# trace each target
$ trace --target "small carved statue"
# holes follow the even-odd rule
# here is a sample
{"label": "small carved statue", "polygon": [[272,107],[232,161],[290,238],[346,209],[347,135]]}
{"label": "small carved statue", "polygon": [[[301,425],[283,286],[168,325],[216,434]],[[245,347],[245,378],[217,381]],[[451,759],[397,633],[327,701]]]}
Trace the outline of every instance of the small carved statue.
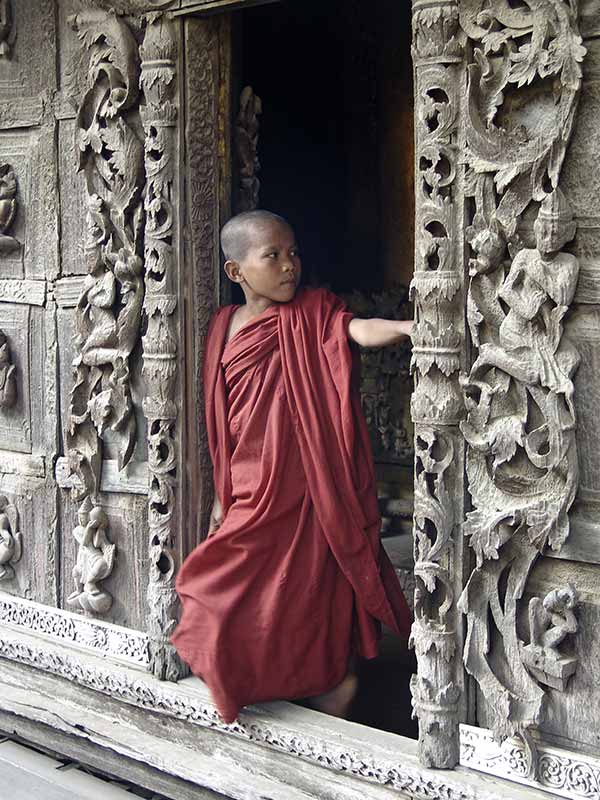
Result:
{"label": "small carved statue", "polygon": [[13,237],[8,235],[8,231],[14,220],[17,208],[16,194],[17,190],[17,183],[15,174],[12,168],[7,164],[0,164],[0,254],[12,251],[20,247],[19,242]]}
{"label": "small carved statue", "polygon": [[15,404],[17,396],[16,383],[16,366],[12,363],[10,349],[8,340],[5,334],[0,329],[0,409],[11,408]]}
{"label": "small carved statue", "polygon": [[561,691],[565,690],[569,678],[576,670],[578,658],[565,656],[558,649],[567,635],[577,633],[578,623],[573,610],[577,603],[577,595],[573,586],[567,585],[566,587],[552,591],[542,600],[538,597],[531,598],[529,605],[529,618],[531,642],[525,647],[521,642],[521,656],[524,664],[539,682]]}
{"label": "small carved statue", "polygon": [[114,566],[116,546],[109,541],[107,536],[108,518],[101,508],[93,506],[91,499],[87,496],[80,507],[78,513],[79,525],[74,529],[73,534],[79,545],[79,549],[75,566],[72,572],[76,589],[67,599],[68,603],[92,614],[105,614],[111,607],[113,598],[110,593],[100,586],[101,582],[111,574]]}
{"label": "small carved statue", "polygon": [[14,570],[13,565],[17,563],[21,558],[22,554],[22,535],[18,530],[18,513],[16,507],[8,501],[6,497],[2,495],[0,498],[0,580],[7,580],[14,577]]}
{"label": "small carved statue", "polygon": [[13,19],[12,18],[12,11],[11,0],[0,0],[0,58],[10,56],[10,45],[8,40],[11,32]]}

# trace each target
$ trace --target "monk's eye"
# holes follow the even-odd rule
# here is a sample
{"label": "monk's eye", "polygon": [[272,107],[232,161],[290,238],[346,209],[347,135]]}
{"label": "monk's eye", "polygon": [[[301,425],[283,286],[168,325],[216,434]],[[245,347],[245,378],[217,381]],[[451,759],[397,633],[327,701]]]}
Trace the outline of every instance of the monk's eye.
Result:
{"label": "monk's eye", "polygon": [[300,254],[299,249],[293,249],[291,252],[291,256],[295,257],[299,257]]}
{"label": "monk's eye", "polygon": [[272,259],[276,259],[277,257],[277,252],[273,251],[274,252],[267,253],[265,257],[268,258]]}

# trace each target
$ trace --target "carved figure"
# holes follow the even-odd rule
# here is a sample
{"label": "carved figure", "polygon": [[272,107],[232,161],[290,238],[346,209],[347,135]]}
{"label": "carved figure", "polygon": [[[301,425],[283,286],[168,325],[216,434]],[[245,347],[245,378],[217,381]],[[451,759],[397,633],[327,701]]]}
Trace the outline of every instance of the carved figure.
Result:
{"label": "carved figure", "polygon": [[0,58],[10,56],[10,44],[8,40],[12,29],[13,19],[11,0],[0,0]]}
{"label": "carved figure", "polygon": [[241,93],[240,102],[240,109],[236,120],[235,141],[240,175],[239,198],[237,203],[239,212],[257,209],[259,198],[260,182],[257,175],[260,170],[260,164],[257,154],[259,130],[260,126],[258,117],[262,112],[262,102],[250,86],[246,86]]}
{"label": "carved figure", "polygon": [[20,247],[20,243],[14,238],[7,234],[16,216],[17,206],[16,194],[17,190],[17,182],[15,174],[12,168],[7,164],[0,164],[0,254],[10,252]]}
{"label": "carved figure", "polygon": [[530,644],[526,646],[521,643],[521,656],[525,665],[538,681],[560,691],[564,691],[570,677],[576,670],[578,658],[563,655],[558,649],[567,635],[577,633],[578,624],[574,611],[577,601],[577,594],[572,586],[568,585],[564,588],[553,590],[542,600],[537,596],[530,600],[529,606]]}
{"label": "carved figure", "polygon": [[16,508],[3,494],[0,498],[0,580],[7,580],[14,577],[14,564],[18,563],[22,556],[22,535],[18,529],[18,512]]}
{"label": "carved figure", "polygon": [[77,560],[72,572],[76,588],[67,599],[68,603],[92,614],[105,614],[112,606],[112,595],[100,586],[100,582],[107,578],[112,572],[115,560],[116,546],[109,541],[107,536],[108,518],[101,508],[94,507],[89,497],[86,497],[78,512],[79,525],[75,527],[73,534],[79,545]]}
{"label": "carved figure", "polygon": [[0,409],[11,408],[15,404],[17,396],[16,379],[16,367],[12,362],[9,343],[7,338],[3,331],[0,330]]}

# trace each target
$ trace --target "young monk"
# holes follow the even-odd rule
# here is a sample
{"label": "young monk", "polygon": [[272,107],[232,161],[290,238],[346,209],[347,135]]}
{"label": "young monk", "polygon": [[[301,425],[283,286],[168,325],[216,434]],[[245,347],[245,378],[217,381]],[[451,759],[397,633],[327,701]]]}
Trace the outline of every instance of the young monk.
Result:
{"label": "young monk", "polygon": [[353,668],[354,657],[375,658],[382,622],[403,638],[409,637],[410,614],[392,566],[380,542],[380,523],[372,451],[360,401],[360,346],[380,348],[410,335],[412,322],[354,318],[339,297],[325,289],[300,287],[301,261],[293,230],[283,218],[262,210],[237,215],[224,226],[221,239],[227,277],[242,287],[246,304],[221,307],[210,320],[204,368],[206,425],[214,472],[215,497],[207,539],[186,558],[175,583],[184,609],[171,641],[195,674],[205,679],[224,722],[233,722],[242,706],[260,701],[303,698],[310,706],[341,717],[347,714],[358,684]]}

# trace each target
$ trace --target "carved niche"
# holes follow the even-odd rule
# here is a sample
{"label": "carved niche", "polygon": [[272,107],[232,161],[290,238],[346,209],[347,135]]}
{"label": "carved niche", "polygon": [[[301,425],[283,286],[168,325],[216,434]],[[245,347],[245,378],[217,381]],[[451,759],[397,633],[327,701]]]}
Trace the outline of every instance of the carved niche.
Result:
{"label": "carved niche", "polygon": [[[554,621],[561,616],[557,598],[533,601],[529,608],[532,641],[527,647],[518,637],[517,622],[520,605],[532,567],[547,547],[559,550],[569,534],[568,512],[576,494],[578,475],[572,378],[580,358],[562,327],[575,293],[578,274],[577,258],[561,250],[575,235],[575,222],[558,184],[563,160],[575,116],[581,81],[580,63],[585,53],[578,33],[577,3],[527,0],[517,6],[480,0],[460,0],[460,24],[472,43],[465,116],[466,186],[471,205],[469,280],[466,312],[474,356],[470,372],[461,379],[467,416],[460,426],[467,445],[468,488],[473,507],[463,528],[476,562],[459,603],[468,623],[463,661],[493,711],[495,734],[499,739],[521,734],[530,752],[530,771],[535,774],[535,750],[527,729],[542,721],[545,697],[543,683],[562,689],[576,662],[563,663],[550,642],[576,629],[571,609],[561,595],[565,614],[548,631],[544,605]],[[502,646],[491,649],[490,638],[501,636]]]}
{"label": "carved niche", "polygon": [[20,244],[15,238],[9,235],[9,231],[14,221],[17,210],[17,181],[14,171],[10,165],[6,164],[0,164],[0,254],[11,252],[19,248]]}

